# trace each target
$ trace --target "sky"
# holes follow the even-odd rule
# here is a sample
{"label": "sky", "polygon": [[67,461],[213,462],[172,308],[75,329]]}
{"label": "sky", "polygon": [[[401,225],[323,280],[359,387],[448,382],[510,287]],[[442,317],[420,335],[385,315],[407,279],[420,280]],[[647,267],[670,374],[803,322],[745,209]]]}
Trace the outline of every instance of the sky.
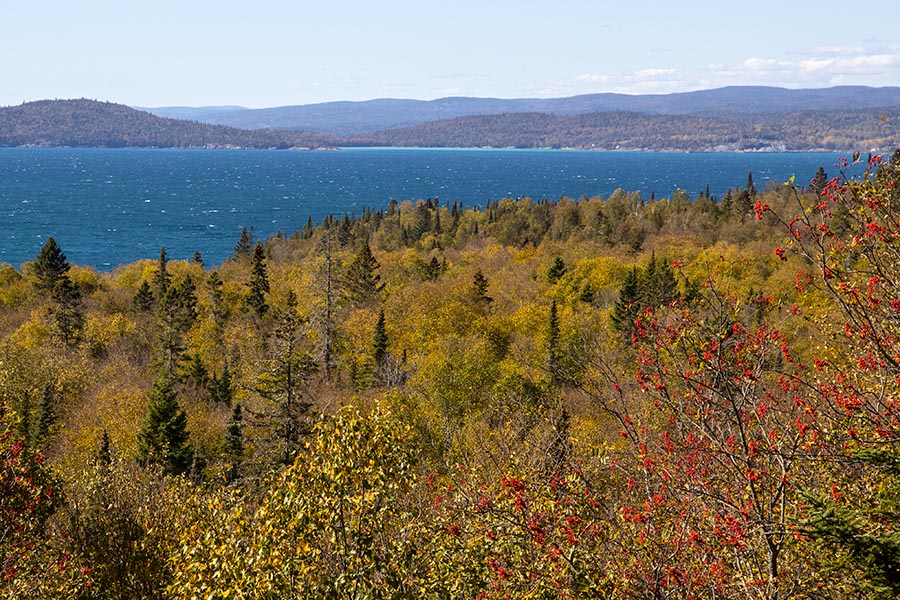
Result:
{"label": "sky", "polygon": [[684,2],[648,0],[543,0],[366,1],[250,0],[57,0],[0,0],[0,106],[51,98],[90,98],[144,107],[237,105],[254,108],[383,97],[429,99],[451,96],[512,98],[569,96],[596,92],[668,93],[735,85],[768,85],[796,88],[842,85],[900,86],[900,2],[854,3],[829,0],[755,0],[751,2]]}

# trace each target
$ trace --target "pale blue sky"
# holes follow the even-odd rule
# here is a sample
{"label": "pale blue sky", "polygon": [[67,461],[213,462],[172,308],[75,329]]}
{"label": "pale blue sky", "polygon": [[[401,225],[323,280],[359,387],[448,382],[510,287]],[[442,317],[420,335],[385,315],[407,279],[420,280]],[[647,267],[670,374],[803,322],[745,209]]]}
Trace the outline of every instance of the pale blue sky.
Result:
{"label": "pale blue sky", "polygon": [[753,84],[820,88],[839,84],[900,85],[900,3],[872,3],[860,9],[845,1],[761,0],[750,2],[595,1],[461,0],[439,2],[335,0],[317,3],[281,0],[159,0],[152,2],[121,0],[0,0],[0,106],[45,98],[88,97],[140,106],[201,105],[237,105],[256,107],[389,97],[428,99],[454,95],[503,97],[551,97],[598,92],[656,93]]}

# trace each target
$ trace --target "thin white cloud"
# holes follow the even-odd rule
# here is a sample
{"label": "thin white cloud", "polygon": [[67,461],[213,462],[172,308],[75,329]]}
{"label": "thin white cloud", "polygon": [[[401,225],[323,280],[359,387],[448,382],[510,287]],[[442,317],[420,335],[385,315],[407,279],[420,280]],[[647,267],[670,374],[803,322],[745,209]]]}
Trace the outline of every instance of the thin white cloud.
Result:
{"label": "thin white cloud", "polygon": [[900,85],[900,45],[893,44],[872,49],[841,47],[822,47],[798,53],[797,59],[778,59],[762,57],[751,57],[739,63],[730,65],[714,64],[690,69],[653,68],[627,72],[599,72],[582,74],[567,82],[540,90],[543,95],[561,95],[598,92],[641,93],[664,93],[721,87],[731,85],[768,85],[792,88],[856,84],[877,86]]}

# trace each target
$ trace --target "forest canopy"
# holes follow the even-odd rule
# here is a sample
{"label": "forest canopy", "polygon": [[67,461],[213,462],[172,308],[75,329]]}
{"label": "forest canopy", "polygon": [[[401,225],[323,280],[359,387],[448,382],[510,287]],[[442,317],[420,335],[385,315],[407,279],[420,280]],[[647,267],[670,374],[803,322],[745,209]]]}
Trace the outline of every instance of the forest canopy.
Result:
{"label": "forest canopy", "polygon": [[828,165],[809,180],[757,190],[750,179],[718,199],[680,192],[657,200],[619,190],[607,198],[499,200],[479,209],[427,199],[336,217],[261,241],[245,230],[230,259],[213,269],[195,255],[192,261],[144,260],[105,274],[72,264],[52,238],[20,269],[0,267],[0,595],[15,598],[420,598],[687,598],[894,598],[900,590],[897,496],[900,281],[896,277],[900,157],[872,156],[858,179],[843,177],[844,164]]}

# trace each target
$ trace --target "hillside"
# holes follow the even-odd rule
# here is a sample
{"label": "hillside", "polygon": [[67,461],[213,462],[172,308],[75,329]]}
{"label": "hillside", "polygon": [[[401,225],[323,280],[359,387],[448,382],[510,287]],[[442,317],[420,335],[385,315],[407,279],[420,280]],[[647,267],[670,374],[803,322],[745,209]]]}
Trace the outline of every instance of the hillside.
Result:
{"label": "hillside", "polygon": [[140,261],[104,274],[71,264],[52,236],[23,269],[0,267],[0,599],[302,598],[555,599],[716,598],[726,600],[898,598],[900,424],[896,258],[900,250],[900,223],[896,220],[900,157],[873,156],[860,180],[818,178],[807,188],[732,188],[718,201],[681,192],[656,200],[618,190],[607,198],[494,200],[482,209],[421,199],[337,217],[262,241],[244,230],[230,259],[212,270],[198,255],[190,261]]}
{"label": "hillside", "polygon": [[94,147],[253,148],[267,148],[320,147],[325,145],[320,135],[296,132],[252,131],[217,125],[163,118],[118,104],[83,99],[73,100],[48,100],[25,103],[18,106],[0,107],[0,146]]}
{"label": "hillside", "polygon": [[867,109],[900,105],[900,87],[843,86],[821,89],[789,89],[760,86],[732,86],[722,88],[682,93],[638,95],[608,93],[581,95],[563,98],[539,99],[535,98],[513,99],[450,97],[427,101],[404,99],[380,99],[358,102],[335,102],[257,109],[249,109],[231,106],[198,108],[182,107],[164,107],[143,109],[159,116],[194,120],[243,128],[297,129],[336,135],[360,136],[387,129],[411,126],[427,122],[467,116],[533,112],[557,115],[574,115],[598,112],[632,112],[646,114],[689,115],[707,115],[716,113],[747,114],[820,110],[844,110]]}
{"label": "hillside", "polygon": [[881,115],[898,117],[897,109],[787,112],[769,114],[733,114],[725,116],[657,115],[630,112],[610,112],[568,116],[533,113],[473,116],[431,122],[412,127],[389,130],[341,142],[345,145],[423,147],[496,147],[541,148],[559,147],[591,149],[694,151],[725,150],[780,150],[795,151],[819,149],[840,150],[881,148],[890,149],[900,143],[896,125]]}

